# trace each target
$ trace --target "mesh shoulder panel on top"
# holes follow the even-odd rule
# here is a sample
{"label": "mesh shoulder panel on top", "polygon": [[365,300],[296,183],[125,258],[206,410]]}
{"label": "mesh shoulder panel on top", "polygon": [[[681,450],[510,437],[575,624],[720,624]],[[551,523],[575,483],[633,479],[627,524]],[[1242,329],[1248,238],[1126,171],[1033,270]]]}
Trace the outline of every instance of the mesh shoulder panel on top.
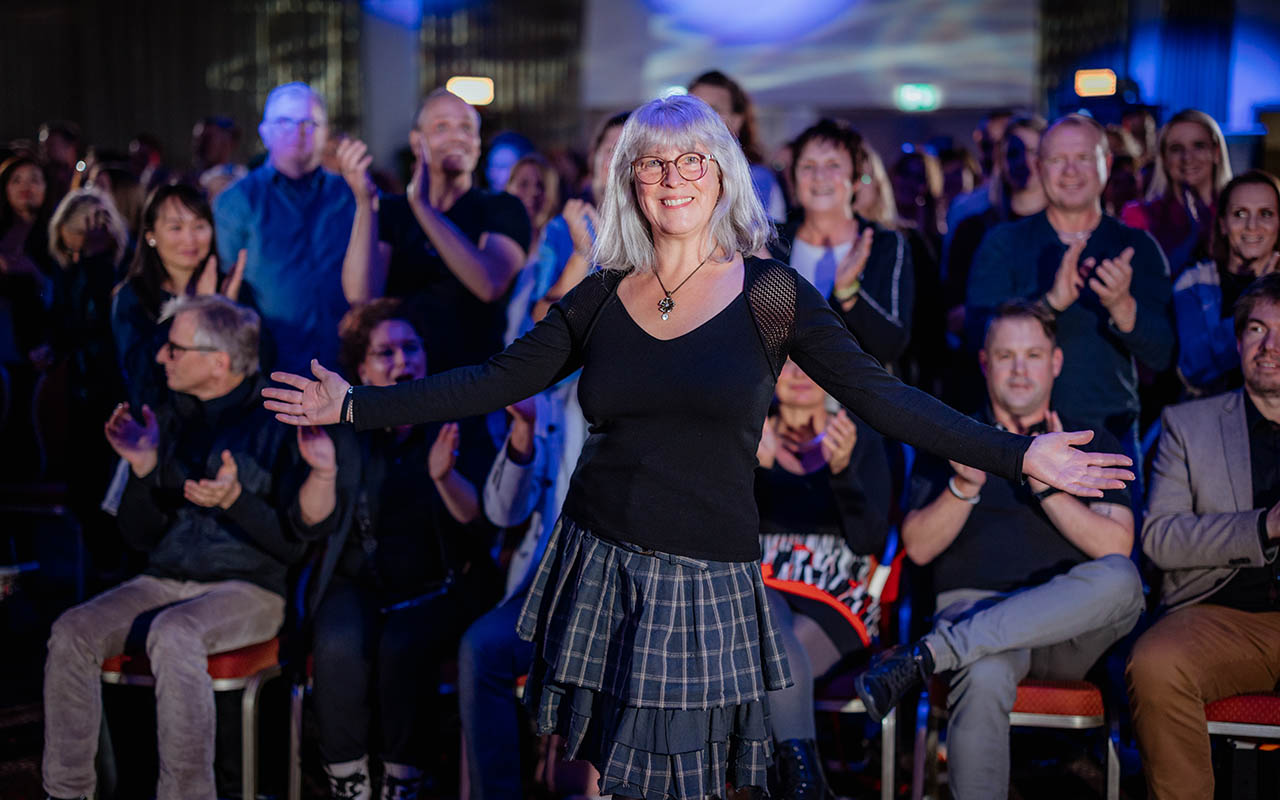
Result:
{"label": "mesh shoulder panel on top", "polygon": [[575,348],[583,348],[603,304],[615,290],[626,273],[619,270],[598,270],[588,274],[572,292],[572,302],[565,303],[564,314]]}
{"label": "mesh shoulder panel on top", "polygon": [[797,274],[777,261],[770,260],[748,259],[748,298],[761,342],[776,379],[780,373],[789,345],[794,333],[797,295]]}

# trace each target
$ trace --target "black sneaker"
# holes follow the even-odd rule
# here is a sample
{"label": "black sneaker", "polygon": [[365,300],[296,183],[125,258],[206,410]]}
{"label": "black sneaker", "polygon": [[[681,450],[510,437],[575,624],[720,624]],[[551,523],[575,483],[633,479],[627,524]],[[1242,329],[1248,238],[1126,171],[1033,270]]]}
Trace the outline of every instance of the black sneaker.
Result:
{"label": "black sneaker", "polygon": [[877,657],[866,670],[855,678],[855,688],[869,715],[876,720],[882,720],[898,704],[902,697],[914,688],[923,685],[933,673],[934,665],[932,654],[923,642],[918,641],[914,645],[894,647]]}

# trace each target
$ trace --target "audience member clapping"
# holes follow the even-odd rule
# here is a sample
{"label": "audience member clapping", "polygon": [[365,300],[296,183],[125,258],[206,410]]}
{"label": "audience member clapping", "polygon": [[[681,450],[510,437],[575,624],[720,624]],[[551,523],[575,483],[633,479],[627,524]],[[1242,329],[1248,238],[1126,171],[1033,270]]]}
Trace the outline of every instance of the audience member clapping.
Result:
{"label": "audience member clapping", "polygon": [[804,212],[802,223],[784,227],[781,238],[791,243],[788,255],[781,244],[774,246],[774,257],[788,258],[791,266],[828,298],[865,350],[885,364],[891,364],[904,352],[910,336],[914,286],[912,254],[903,235],[854,214],[855,189],[866,167],[859,159],[861,136],[845,123],[827,119],[805,130],[795,141],[796,158],[792,170],[797,202]]}
{"label": "audience member clapping", "polygon": [[1041,301],[1058,319],[1058,344],[1066,355],[1063,371],[1055,386],[1056,409],[1095,429],[1105,428],[1135,453],[1138,412],[1137,360],[1157,371],[1169,367],[1175,345],[1168,268],[1158,246],[1149,234],[1129,228],[1101,211],[1101,196],[1110,161],[1104,130],[1093,118],[1070,114],[1056,122],[1041,136],[1037,167],[1048,205],[1044,212],[996,227],[985,237],[975,257],[968,284],[966,322],[970,348],[981,346],[990,314],[1002,301],[1019,298]]}
{"label": "audience member clapping", "polygon": [[1174,303],[1179,343],[1178,365],[1180,374],[1189,387],[1198,394],[1208,394],[1240,386],[1240,364],[1232,313],[1237,299],[1257,277],[1275,272],[1280,265],[1280,243],[1276,240],[1280,227],[1280,181],[1269,173],[1253,170],[1233,178],[1218,195],[1218,211],[1213,225],[1209,257],[1184,270],[1174,284]]}
{"label": "audience member clapping", "polygon": [[301,557],[305,548],[288,531],[303,475],[291,432],[274,422],[258,401],[258,316],[223,297],[180,297],[165,306],[174,323],[155,357],[165,370],[173,401],[160,407],[120,405],[105,424],[106,439],[130,468],[119,512],[120,528],[130,545],[148,554],[145,573],[63,614],[52,626],[44,682],[45,741],[44,789],[53,798],[93,797],[96,778],[94,762],[101,716],[101,666],[104,660],[125,650],[140,615],[152,612],[145,628],[145,653],[154,674],[159,771],[156,795],[161,800],[216,797],[214,762],[216,724],[212,681],[207,668],[207,655],[266,641],[276,634],[284,618],[287,566]]}
{"label": "audience member clapping", "polygon": [[222,293],[232,299],[240,299],[245,253],[240,253],[230,274],[219,282],[213,213],[203,196],[195,189],[182,184],[168,184],[152,192],[144,207],[140,224],[141,240],[125,278],[116,288],[111,308],[112,331],[127,395],[134,408],[157,403],[166,392],[164,377],[154,359],[155,349],[163,342],[167,328],[161,321],[161,309],[166,302],[178,295]]}
{"label": "audience member clapping", "polygon": [[422,309],[424,341],[431,355],[433,372],[483,361],[501,349],[506,325],[506,297],[514,278],[525,263],[530,243],[530,222],[520,201],[505,193],[491,193],[473,185],[480,148],[480,118],[474,108],[442,88],[426,96],[409,137],[415,160],[413,176],[406,196],[383,197],[375,219],[378,238],[392,246],[385,294],[409,300]]}
{"label": "audience member clapping", "polygon": [[777,413],[766,420],[758,450],[754,492],[761,519],[762,570],[773,617],[779,627],[794,683],[790,688],[769,692],[770,727],[777,746],[778,780],[775,795],[784,798],[821,798],[829,795],[816,745],[813,684],[847,655],[866,648],[879,631],[880,603],[869,587],[887,533],[890,496],[889,466],[881,435],[841,410],[832,415],[826,408],[827,396],[794,362],[786,361],[776,386]]}
{"label": "audience member clapping", "polygon": [[[536,301],[529,311],[528,324],[540,320],[552,303],[560,299],[585,277],[592,265],[592,251],[599,222],[597,208],[590,199],[574,198],[566,201],[560,216],[549,223],[546,242],[556,247],[550,250],[544,247],[531,278],[536,277],[532,296]],[[610,167],[619,137],[630,112],[619,112],[605,119],[598,128],[593,138],[590,156],[590,198],[604,197]],[[537,287],[548,277],[555,282],[539,295]],[[561,248],[566,230],[569,235],[570,250],[566,251]]]}
{"label": "audience member clapping", "polygon": [[1174,276],[1206,253],[1219,192],[1232,176],[1232,169],[1224,138],[1218,123],[1206,113],[1195,109],[1186,109],[1175,114],[1160,130],[1154,165],[1144,201],[1131,203],[1123,209],[1120,218],[1125,224],[1151,232],[1163,250]]}
{"label": "audience member clapping", "polygon": [[[336,442],[322,429],[299,429],[299,448],[314,472],[327,480],[303,491],[300,509],[303,526],[338,516],[337,528],[320,527],[311,535],[328,541],[311,589],[315,669],[314,696],[320,732],[320,748],[333,797],[368,798],[370,790],[369,747],[379,741],[383,760],[383,797],[415,797],[428,756],[425,745],[432,721],[438,665],[455,647],[463,629],[497,597],[482,535],[475,523],[482,518],[477,485],[495,452],[482,426],[439,425],[411,426],[354,436],[335,430]],[[342,320],[341,337],[343,366],[364,385],[384,386],[425,377],[428,357],[417,329],[405,318],[400,301],[386,298],[354,307]],[[370,739],[375,718],[381,731]]]}
{"label": "audience member clapping", "polygon": [[368,299],[364,276],[346,276],[344,262],[356,203],[344,178],[319,168],[328,128],[328,117],[323,99],[304,83],[289,83],[274,88],[267,98],[258,130],[267,151],[267,162],[218,196],[214,204],[220,264],[233,265],[242,249],[247,252],[243,279],[251,288],[265,328],[275,343],[275,362],[283,369],[304,371],[312,354],[332,363],[338,351],[337,326],[349,303]]}
{"label": "audience member clapping", "polygon": [[[939,611],[934,629],[918,642],[888,651],[856,680],[857,690],[873,717],[883,717],[909,692],[936,673],[949,674],[949,783],[956,800],[1006,798],[1009,785],[1009,717],[1021,679],[1082,680],[1094,662],[1133,627],[1143,607],[1142,581],[1130,557],[1135,527],[1128,490],[1110,490],[1095,499],[1073,497],[1034,480],[1021,485],[956,462],[945,464],[927,460],[918,465],[912,483],[912,510],[903,521],[902,534],[907,556],[918,564],[932,564]],[[1051,407],[1051,393],[1065,355],[1057,345],[1054,318],[1042,305],[1020,301],[1002,304],[993,317],[980,355],[991,404],[975,418],[1024,435],[1083,429]],[[1087,450],[1114,450],[1119,444],[1104,431],[1085,431],[1078,442]]]}

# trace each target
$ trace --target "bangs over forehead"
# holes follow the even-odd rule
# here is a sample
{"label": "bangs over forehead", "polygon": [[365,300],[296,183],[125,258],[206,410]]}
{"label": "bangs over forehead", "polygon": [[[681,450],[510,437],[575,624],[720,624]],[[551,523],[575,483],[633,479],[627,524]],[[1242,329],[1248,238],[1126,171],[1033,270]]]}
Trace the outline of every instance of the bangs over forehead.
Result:
{"label": "bangs over forehead", "polygon": [[707,152],[718,157],[725,148],[736,148],[736,143],[715,112],[699,100],[697,105],[687,102],[675,103],[676,97],[643,106],[630,116],[624,126],[615,157],[624,156],[623,164],[628,164],[636,158],[669,150],[681,152]]}

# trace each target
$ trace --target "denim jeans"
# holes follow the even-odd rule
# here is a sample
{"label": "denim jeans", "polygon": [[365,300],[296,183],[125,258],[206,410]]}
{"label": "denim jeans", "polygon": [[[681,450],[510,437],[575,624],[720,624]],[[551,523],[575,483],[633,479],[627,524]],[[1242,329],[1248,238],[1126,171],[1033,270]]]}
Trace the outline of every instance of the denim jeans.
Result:
{"label": "denim jeans", "polygon": [[534,644],[520,639],[516,633],[516,624],[524,599],[523,594],[518,594],[477,619],[463,636],[458,659],[460,712],[467,758],[471,800],[518,800],[524,796],[521,780],[518,702],[514,692],[516,678],[528,673],[534,654]]}

